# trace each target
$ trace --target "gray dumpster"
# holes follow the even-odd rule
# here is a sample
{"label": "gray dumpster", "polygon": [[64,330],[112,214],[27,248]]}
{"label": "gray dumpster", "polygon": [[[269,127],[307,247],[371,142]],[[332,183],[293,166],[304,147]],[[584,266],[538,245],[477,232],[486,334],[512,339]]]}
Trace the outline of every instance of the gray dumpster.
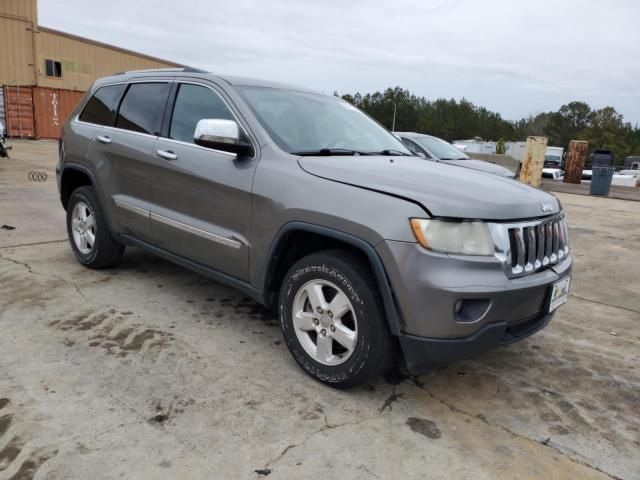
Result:
{"label": "gray dumpster", "polygon": [[609,193],[615,168],[608,167],[592,166],[592,176],[590,190],[591,195],[598,195],[607,196]]}

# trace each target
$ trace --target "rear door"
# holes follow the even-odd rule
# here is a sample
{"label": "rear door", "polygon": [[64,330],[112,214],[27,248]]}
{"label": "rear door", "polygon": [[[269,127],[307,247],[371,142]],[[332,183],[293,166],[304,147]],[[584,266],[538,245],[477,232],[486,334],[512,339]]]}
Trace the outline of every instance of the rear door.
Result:
{"label": "rear door", "polygon": [[111,201],[115,212],[112,222],[118,232],[128,234],[147,242],[153,242],[150,223],[151,185],[151,169],[154,161],[153,148],[159,134],[171,84],[167,81],[145,81],[128,84],[119,105],[113,126],[103,127],[96,137],[90,151],[92,161],[104,171],[99,176],[108,183],[107,201]]}
{"label": "rear door", "polygon": [[200,119],[226,119],[240,121],[228,103],[214,86],[207,83],[177,82],[172,104],[168,110],[168,120],[162,137],[158,139],[154,151],[158,160],[153,174],[152,230],[158,246],[185,258],[243,280],[248,278],[248,241],[251,212],[251,188],[256,162],[255,158],[243,158],[231,153],[195,145],[193,141],[196,124]]}

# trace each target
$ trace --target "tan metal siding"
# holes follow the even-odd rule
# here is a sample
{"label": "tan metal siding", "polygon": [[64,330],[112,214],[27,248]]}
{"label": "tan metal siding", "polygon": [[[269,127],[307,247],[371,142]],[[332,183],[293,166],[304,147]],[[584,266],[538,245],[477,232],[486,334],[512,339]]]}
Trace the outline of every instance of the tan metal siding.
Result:
{"label": "tan metal siding", "polygon": [[37,0],[0,0],[0,17],[2,15],[21,18],[37,24]]}
{"label": "tan metal siding", "polygon": [[84,95],[83,92],[37,87],[33,89],[33,97],[35,120],[35,130],[36,138],[51,138],[56,139],[60,137],[62,127],[68,116],[70,115]]}
{"label": "tan metal siding", "polygon": [[17,85],[27,84],[28,85],[33,84],[35,80],[33,69],[33,35],[31,29],[31,23],[20,20],[5,18],[0,16],[0,84]]}
{"label": "tan metal siding", "polygon": [[7,136],[24,138],[23,137],[31,138],[35,137],[35,130],[32,91],[32,86],[5,86],[6,125],[5,125]]}
{"label": "tan metal siding", "polygon": [[[160,68],[176,66],[172,63],[153,60],[146,57],[124,52],[118,49],[97,45],[89,41],[84,41],[59,34],[41,30],[36,36],[37,56],[38,85],[43,86],[71,90],[88,90],[95,79],[121,71],[150,68]],[[51,78],[46,76],[45,63],[46,58],[62,62],[62,78]]]}

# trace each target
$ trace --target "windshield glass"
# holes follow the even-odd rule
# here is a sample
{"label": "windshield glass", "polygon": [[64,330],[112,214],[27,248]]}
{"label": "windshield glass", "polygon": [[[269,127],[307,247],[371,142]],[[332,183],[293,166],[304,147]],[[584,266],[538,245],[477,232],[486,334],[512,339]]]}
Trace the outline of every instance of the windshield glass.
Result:
{"label": "windshield glass", "polygon": [[465,160],[470,158],[451,144],[439,138],[426,136],[422,137],[416,137],[411,139],[428,150],[435,158],[442,160]]}
{"label": "windshield glass", "polygon": [[394,153],[411,155],[405,146],[390,133],[348,102],[333,96],[279,89],[258,87],[239,87],[238,90],[261,124],[280,148],[290,153],[312,152],[321,150],[350,151],[365,153],[378,153],[388,150]]}

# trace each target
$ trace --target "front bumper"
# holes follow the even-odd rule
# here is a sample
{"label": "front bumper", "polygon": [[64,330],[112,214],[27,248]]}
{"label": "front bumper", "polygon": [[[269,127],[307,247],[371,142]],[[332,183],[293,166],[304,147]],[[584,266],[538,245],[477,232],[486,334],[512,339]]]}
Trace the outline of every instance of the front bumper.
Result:
{"label": "front bumper", "polygon": [[472,357],[494,348],[521,340],[535,333],[545,327],[553,317],[554,313],[547,313],[516,324],[508,324],[504,322],[497,322],[486,325],[472,335],[464,338],[452,339],[442,339],[421,337],[405,334],[401,334],[399,338],[408,371],[412,374],[418,374],[423,373],[433,366],[444,364]]}
{"label": "front bumper", "polygon": [[500,345],[517,341],[536,332],[548,324],[553,315],[548,313],[552,284],[570,274],[572,262],[570,255],[554,266],[520,278],[508,279],[503,264],[493,257],[473,257],[442,254],[429,251],[414,243],[387,241],[380,244],[377,249],[386,267],[401,319],[401,334],[399,339],[409,371],[419,373],[430,366],[470,357]]}

